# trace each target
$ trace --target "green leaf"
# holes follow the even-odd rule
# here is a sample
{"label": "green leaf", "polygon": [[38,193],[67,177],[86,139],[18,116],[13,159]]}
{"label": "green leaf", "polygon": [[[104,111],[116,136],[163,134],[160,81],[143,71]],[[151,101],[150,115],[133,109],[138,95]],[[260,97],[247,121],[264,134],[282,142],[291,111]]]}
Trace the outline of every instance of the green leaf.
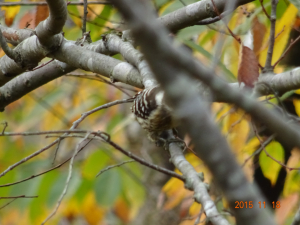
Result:
{"label": "green leaf", "polygon": [[78,201],[81,204],[85,198],[88,192],[89,194],[90,190],[92,190],[94,182],[94,180],[90,180],[85,178],[82,178],[81,183],[74,196],[75,196],[75,197]]}
{"label": "green leaf", "polygon": [[86,159],[82,167],[82,173],[83,177],[88,178],[86,179],[94,180],[98,172],[107,165],[107,163],[110,159],[108,155],[103,151],[95,151]]}
{"label": "green leaf", "polygon": [[[185,44],[193,49],[197,51],[207,58],[211,60],[212,58],[213,60],[213,55],[211,54],[202,47],[203,46],[198,45],[191,41],[186,40],[182,40],[184,44]],[[227,76],[230,81],[236,81],[236,79],[232,72],[226,68],[226,66],[220,62],[219,61],[218,65]]]}
{"label": "green leaf", "polygon": [[109,5],[105,5],[102,11],[99,16],[94,19],[93,22],[97,24],[97,25],[91,23],[87,23],[87,31],[91,31],[91,33],[90,34],[93,41],[99,40],[101,38],[101,34],[109,29],[105,28],[106,24],[110,19],[110,16],[113,8]]}
{"label": "green leaf", "polygon": [[49,193],[55,182],[55,181],[59,175],[59,173],[56,169],[56,171],[52,171],[48,173],[47,173],[41,177],[42,179],[37,194],[39,197],[33,200],[30,205],[29,212],[30,218],[32,222],[35,222],[38,217],[43,213],[46,208],[42,207],[47,200],[49,196]]}
{"label": "green leaf", "polygon": [[[120,167],[120,172],[123,186],[122,191],[124,199],[129,203],[127,204],[133,205],[135,204],[142,205],[143,202],[145,197],[146,191],[145,193],[145,188],[142,182],[142,175],[140,165],[137,163],[131,163],[126,166],[131,170],[133,175],[131,175]],[[138,174],[135,173],[138,172]]]}
{"label": "green leaf", "polygon": [[95,194],[96,196],[96,200],[98,204],[106,206],[112,206],[119,195],[120,195],[121,191],[121,178],[118,169],[110,169],[102,174],[97,178],[96,179],[94,187]]}

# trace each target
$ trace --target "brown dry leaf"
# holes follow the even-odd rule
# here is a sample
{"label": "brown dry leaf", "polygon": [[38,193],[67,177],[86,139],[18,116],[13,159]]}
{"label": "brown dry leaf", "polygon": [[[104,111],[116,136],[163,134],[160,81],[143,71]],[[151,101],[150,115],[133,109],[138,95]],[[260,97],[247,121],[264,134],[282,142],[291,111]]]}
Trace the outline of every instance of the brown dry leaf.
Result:
{"label": "brown dry leaf", "polygon": [[249,47],[242,45],[241,44],[238,72],[238,80],[239,84],[243,83],[248,87],[254,88],[254,84],[257,80],[259,75],[259,68],[257,59],[253,51]]}
{"label": "brown dry leaf", "polygon": [[34,18],[35,14],[32,12],[28,12],[20,19],[19,24],[19,28],[23,29],[23,28],[27,27],[28,28],[33,28],[35,27],[33,23]]}
{"label": "brown dry leaf", "polygon": [[256,16],[253,21],[253,25],[252,29],[253,35],[253,43],[254,47],[253,50],[256,55],[260,52],[263,42],[266,31],[267,30],[265,25],[261,23],[260,22]]}
{"label": "brown dry leaf", "polygon": [[40,22],[45,20],[48,16],[49,15],[49,11],[48,6],[44,5],[45,6],[37,6],[35,18],[35,26],[37,26]]}

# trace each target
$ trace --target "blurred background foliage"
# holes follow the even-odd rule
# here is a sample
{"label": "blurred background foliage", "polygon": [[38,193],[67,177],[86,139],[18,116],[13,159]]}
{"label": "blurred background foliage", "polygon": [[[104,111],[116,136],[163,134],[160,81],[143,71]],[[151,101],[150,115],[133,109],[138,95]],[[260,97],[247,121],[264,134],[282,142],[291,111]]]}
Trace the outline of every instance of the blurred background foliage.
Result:
{"label": "blurred background foliage", "polygon": [[[68,191],[56,215],[46,224],[127,224],[139,216],[141,208],[145,203],[154,184],[148,181],[150,170],[136,163],[130,163],[107,171],[96,178],[96,174],[101,170],[129,159],[101,141],[92,141],[76,158]],[[117,88],[102,81],[101,76],[79,70],[48,83],[8,106],[0,116],[0,122],[6,121],[8,125],[6,131],[15,132],[69,129],[73,122],[83,113],[96,107],[114,100],[126,98],[125,94]],[[8,187],[0,187],[0,197],[24,195],[29,196],[38,196],[38,198],[17,199],[0,210],[0,225],[23,224],[40,224],[53,210],[64,187],[68,171],[68,163],[59,168],[36,178]],[[176,40],[191,49],[196,57],[208,66],[216,63],[216,72],[230,82],[236,82],[240,46],[227,32],[222,21],[208,26],[194,26],[183,29],[175,35]],[[96,131],[100,130],[109,133],[114,141],[128,150],[162,166],[171,166],[155,159],[161,157],[168,159],[168,153],[160,149],[153,155],[144,150],[153,146],[133,119],[128,104],[99,111],[86,119],[79,128]],[[252,181],[255,165],[250,158],[260,144],[251,125],[251,118],[243,112],[230,105],[222,103],[212,103],[212,109],[216,122],[226,137],[249,179]],[[260,63],[264,65],[268,44],[270,22],[262,10],[261,3],[257,0],[237,9],[229,20],[229,27],[243,39],[250,30],[253,36],[253,49]],[[162,183],[160,193],[157,197],[157,208],[161,211],[177,210],[181,225],[193,224],[201,211],[201,205],[193,203],[193,193],[185,189],[183,183],[173,178],[169,178]],[[11,171],[0,179],[0,185],[18,181],[47,170],[72,155],[79,138],[67,138],[61,144],[53,166],[55,146]],[[1,137],[0,148],[0,172],[5,171],[8,167],[53,141],[57,137],[33,136],[26,137],[18,136]],[[300,26],[297,7],[286,0],[280,0],[277,9],[276,37],[273,61],[276,62],[290,42],[292,31]],[[122,30],[126,28],[115,8],[110,5],[93,4],[88,7],[88,17],[87,30],[91,32],[92,41],[101,40],[101,34],[115,30]],[[1,6],[1,23],[16,28],[34,29],[36,25],[47,17],[48,9],[44,6]],[[275,211],[279,224],[288,224],[294,214],[299,199],[300,181],[299,170],[289,170],[281,199],[281,207]],[[83,6],[68,5],[69,16],[64,29],[66,39],[75,40],[81,37]],[[188,152],[185,156],[197,170],[204,172],[205,182],[211,184],[211,194],[216,201],[220,211],[227,207],[226,202],[220,198],[220,194],[213,184],[213,179],[199,158]],[[195,0],[153,0],[153,4],[159,16],[163,16],[188,4],[195,2]],[[259,163],[265,176],[274,184],[282,166],[262,152],[259,157]],[[280,144],[274,141],[265,150],[277,160],[284,163],[284,153]],[[299,153],[294,151],[287,165],[292,168],[299,167]],[[278,73],[289,69],[289,64],[281,63],[274,70]],[[293,98],[292,103],[298,116],[300,111],[300,101]],[[270,14],[270,0],[264,0],[266,11]],[[0,199],[0,207],[11,201]],[[133,96],[136,90],[131,88],[128,92]],[[202,213],[198,219],[202,221],[206,216]],[[270,103],[277,104],[277,100],[271,99]],[[224,45],[219,48],[220,40]],[[118,54],[117,59],[123,59]],[[189,144],[189,138],[184,138]],[[5,54],[1,51],[1,57]]]}

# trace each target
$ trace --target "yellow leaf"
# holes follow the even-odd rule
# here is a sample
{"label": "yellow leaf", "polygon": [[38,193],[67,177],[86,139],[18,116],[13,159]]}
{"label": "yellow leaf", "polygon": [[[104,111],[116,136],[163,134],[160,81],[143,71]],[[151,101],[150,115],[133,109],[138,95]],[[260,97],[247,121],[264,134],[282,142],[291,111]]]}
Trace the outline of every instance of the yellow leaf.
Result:
{"label": "yellow leaf", "polygon": [[297,115],[300,116],[300,100],[299,99],[295,99],[294,97],[293,101],[293,105],[294,104]]}
{"label": "yellow leaf", "polygon": [[284,163],[284,151],[280,143],[273,141],[265,148],[269,155],[271,155],[274,159],[267,156],[265,152],[262,152],[259,157],[259,162],[263,173],[265,177],[269,179],[271,181],[272,185],[274,185],[277,179],[279,170],[280,170],[282,166],[273,159],[279,161],[283,163]]}
{"label": "yellow leaf", "polygon": [[[200,212],[201,206],[199,203],[194,202],[191,206],[189,210],[189,214],[192,216],[194,216],[198,214]],[[203,215],[201,216],[204,216],[204,212]]]}
{"label": "yellow leaf", "polygon": [[107,210],[97,205],[94,193],[90,192],[85,199],[82,206],[82,212],[89,225],[98,225],[104,218],[105,214]]}
{"label": "yellow leaf", "polygon": [[250,128],[248,122],[245,118],[245,113],[241,111],[237,111],[237,112],[232,113],[227,117],[226,117],[224,126],[223,130],[227,136],[227,139],[230,145],[235,152],[240,151],[244,146],[247,140]]}
{"label": "yellow leaf", "polygon": [[1,10],[5,11],[5,22],[7,26],[11,26],[15,17],[19,12],[20,8],[20,6],[3,6],[2,5]]}
{"label": "yellow leaf", "polygon": [[[288,41],[289,35],[293,25],[298,11],[296,7],[294,5],[290,4],[289,6],[282,17],[276,24],[275,35],[279,34],[275,41],[274,50],[272,60],[272,64],[273,64],[279,59],[283,52],[286,47]],[[265,49],[261,52],[260,56],[259,61],[261,65],[264,65],[266,60],[268,48],[268,44]],[[270,29],[269,30],[266,34],[267,34],[265,37],[265,41],[268,42],[269,35]]]}
{"label": "yellow leaf", "polygon": [[175,2],[171,1],[169,2],[168,2],[161,7],[160,6],[159,15],[160,15],[171,5]]}

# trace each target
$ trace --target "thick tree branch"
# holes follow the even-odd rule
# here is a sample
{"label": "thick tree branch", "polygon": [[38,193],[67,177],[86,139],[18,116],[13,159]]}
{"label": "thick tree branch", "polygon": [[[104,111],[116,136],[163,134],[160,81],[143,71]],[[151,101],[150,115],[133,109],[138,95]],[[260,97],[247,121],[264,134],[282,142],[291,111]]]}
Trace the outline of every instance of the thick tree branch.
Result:
{"label": "thick tree branch", "polygon": [[62,40],[62,35],[58,34],[62,29],[66,20],[67,15],[66,4],[63,0],[58,0],[54,1],[48,1],[49,5],[50,12],[50,16],[46,20],[42,22],[37,26],[35,30],[36,36],[33,36],[25,40],[21,43],[14,49],[14,53],[16,56],[13,61],[6,55],[1,58],[0,61],[1,68],[0,73],[0,84],[1,86],[10,80],[14,77],[27,70],[36,67],[38,63],[52,51],[54,51],[60,44]]}
{"label": "thick tree branch", "polygon": [[[242,93],[237,93],[230,89],[230,87],[217,78],[214,74],[203,66],[195,62],[193,58],[183,50],[179,51],[174,49],[167,37],[167,32],[156,22],[150,10],[146,11],[146,7],[143,3],[136,0],[129,0],[123,1],[113,0],[129,23],[132,28],[134,36],[141,47],[148,62],[154,72],[157,79],[162,85],[166,92],[167,96],[174,107],[176,115],[180,118],[193,141],[195,143],[196,151],[209,167],[229,202],[229,204],[234,211],[237,219],[237,224],[274,224],[273,220],[268,212],[260,210],[256,205],[253,210],[235,209],[235,201],[252,201],[256,204],[263,199],[254,187],[248,183],[242,171],[236,161],[226,141],[222,136],[207,110],[207,105],[198,98],[198,94],[193,87],[193,82],[186,78],[188,74],[200,78],[205,83],[215,92],[222,93],[238,105],[249,110],[249,105],[241,104],[238,97]],[[258,105],[254,100],[247,98],[247,103]],[[294,130],[290,131],[297,137],[300,135]],[[264,107],[259,108],[266,113],[269,113]],[[284,123],[283,127],[288,130],[287,126]],[[215,224],[219,221],[211,221]],[[152,40],[157,40],[154,44]],[[251,111],[251,115],[256,114]],[[134,9],[130,6],[135,5]],[[277,122],[276,120],[271,123]]]}
{"label": "thick tree branch", "polygon": [[136,86],[143,87],[138,71],[131,65],[125,62],[121,62],[111,57],[94,52],[95,51],[85,50],[83,52],[83,48],[74,44],[74,43],[67,41],[63,41],[60,48],[50,56],[58,60],[74,67],[93,72],[98,73],[111,78],[113,81],[117,81],[129,84]]}
{"label": "thick tree branch", "polygon": [[16,29],[7,27],[0,24],[0,28],[2,32],[3,37],[5,38],[7,42],[15,46],[22,42],[24,40],[28,38],[33,35],[34,35],[34,31],[29,29]]}
{"label": "thick tree branch", "polygon": [[173,143],[169,145],[169,151],[171,156],[171,160],[175,167],[179,169],[182,173],[186,179],[186,183],[185,184],[186,188],[190,189],[190,190],[194,191],[194,197],[195,201],[202,204],[203,209],[206,214],[207,218],[213,222],[213,224],[230,225],[219,213],[213,201],[209,195],[207,191],[208,187],[204,182],[203,184],[203,179],[202,175],[197,173],[191,164],[186,160],[181,149],[177,144]]}
{"label": "thick tree branch", "polygon": [[126,42],[116,35],[112,34],[108,34],[104,39],[105,40],[105,44],[110,52],[117,52],[121,54],[125,59],[128,62],[138,68],[141,77],[145,88],[153,86],[157,84],[152,72],[142,54],[137,50],[136,50],[130,42]]}
{"label": "thick tree branch", "polygon": [[[211,0],[203,0],[189,5],[159,18],[158,21],[164,26],[172,32],[175,32],[186,27],[197,25],[198,22],[203,20],[209,18],[209,17],[214,18],[217,16],[214,10]],[[216,7],[220,13],[223,13],[225,6],[228,1],[226,0],[214,0]],[[252,0],[237,0],[236,7],[254,1]]]}

